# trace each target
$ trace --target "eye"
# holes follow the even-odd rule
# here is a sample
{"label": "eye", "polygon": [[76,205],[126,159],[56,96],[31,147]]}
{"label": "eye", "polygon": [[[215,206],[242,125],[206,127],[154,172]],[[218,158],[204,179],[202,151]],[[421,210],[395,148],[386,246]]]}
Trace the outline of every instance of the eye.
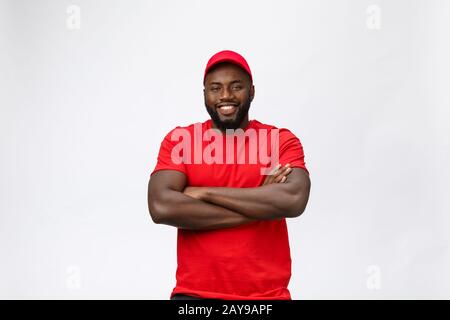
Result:
{"label": "eye", "polygon": [[238,91],[242,89],[242,86],[240,85],[236,85],[232,87],[233,90]]}
{"label": "eye", "polygon": [[220,87],[211,87],[210,90],[214,92],[215,92],[219,91]]}

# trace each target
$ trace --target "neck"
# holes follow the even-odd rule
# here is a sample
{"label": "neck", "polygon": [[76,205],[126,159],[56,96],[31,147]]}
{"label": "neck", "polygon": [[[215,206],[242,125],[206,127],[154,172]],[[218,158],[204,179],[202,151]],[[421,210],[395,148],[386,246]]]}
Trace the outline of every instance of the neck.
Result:
{"label": "neck", "polygon": [[[249,123],[248,113],[241,123],[239,127],[239,128],[244,130],[248,125]],[[211,121],[212,125],[212,128],[217,129],[218,129],[215,123],[213,122],[215,121]],[[224,130],[220,130],[221,132],[225,134],[227,132]]]}

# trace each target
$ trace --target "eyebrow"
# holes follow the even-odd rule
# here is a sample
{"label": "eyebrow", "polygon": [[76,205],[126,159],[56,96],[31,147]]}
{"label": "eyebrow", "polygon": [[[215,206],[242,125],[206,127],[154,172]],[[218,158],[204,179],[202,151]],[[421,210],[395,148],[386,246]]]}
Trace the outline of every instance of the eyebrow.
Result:
{"label": "eyebrow", "polygon": [[[231,84],[237,83],[241,83],[244,81],[240,80],[234,80],[229,83]],[[211,82],[210,85],[222,85],[222,83],[218,82]]]}

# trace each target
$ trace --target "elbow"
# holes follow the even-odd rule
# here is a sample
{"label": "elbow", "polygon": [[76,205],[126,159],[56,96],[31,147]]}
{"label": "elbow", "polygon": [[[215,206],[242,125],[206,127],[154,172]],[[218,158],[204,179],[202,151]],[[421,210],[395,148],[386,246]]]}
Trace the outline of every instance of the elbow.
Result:
{"label": "elbow", "polygon": [[308,184],[308,186],[297,193],[292,195],[292,199],[290,202],[289,209],[285,212],[288,214],[286,214],[288,218],[293,218],[298,217],[303,214],[306,208],[308,202],[309,196],[310,187]]}
{"label": "elbow", "polygon": [[164,223],[166,219],[164,218],[168,215],[166,213],[167,211],[165,207],[166,207],[161,201],[154,199],[149,198],[148,201],[148,207],[149,211],[152,221],[156,224],[162,224]]}
{"label": "elbow", "polygon": [[153,205],[149,205],[149,210],[150,216],[152,220],[155,224],[161,224],[162,222],[162,216],[160,212],[156,210],[154,206]]}
{"label": "elbow", "polygon": [[289,218],[293,218],[298,217],[303,214],[304,210],[305,212],[306,204],[301,203],[299,204],[294,204],[287,212],[287,217]]}
{"label": "elbow", "polygon": [[160,190],[156,188],[152,188],[151,182],[150,180],[149,184],[147,196],[147,201],[149,213],[152,220],[155,224],[166,224],[168,215],[171,211],[170,200],[170,192],[166,190]]}
{"label": "elbow", "polygon": [[162,224],[162,216],[160,214],[153,212],[155,211],[150,211],[150,215],[153,222],[153,223],[158,224]]}

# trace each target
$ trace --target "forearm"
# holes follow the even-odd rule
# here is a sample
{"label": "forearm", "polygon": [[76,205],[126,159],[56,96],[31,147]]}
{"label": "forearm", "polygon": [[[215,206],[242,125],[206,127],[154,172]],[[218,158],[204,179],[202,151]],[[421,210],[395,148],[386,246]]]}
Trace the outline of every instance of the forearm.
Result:
{"label": "forearm", "polygon": [[226,228],[232,227],[255,221],[255,219],[250,218],[226,208],[189,197],[178,191],[171,190],[165,192],[164,196],[158,197],[152,201],[150,211],[153,212],[152,217],[157,217],[153,220],[157,223],[164,224],[184,229],[201,230],[208,230]]}
{"label": "forearm", "polygon": [[271,184],[253,188],[232,188],[210,187],[204,188],[201,199],[209,203],[223,207],[239,213],[253,219],[275,219],[296,216],[298,211],[299,195],[290,191],[286,184]]}

